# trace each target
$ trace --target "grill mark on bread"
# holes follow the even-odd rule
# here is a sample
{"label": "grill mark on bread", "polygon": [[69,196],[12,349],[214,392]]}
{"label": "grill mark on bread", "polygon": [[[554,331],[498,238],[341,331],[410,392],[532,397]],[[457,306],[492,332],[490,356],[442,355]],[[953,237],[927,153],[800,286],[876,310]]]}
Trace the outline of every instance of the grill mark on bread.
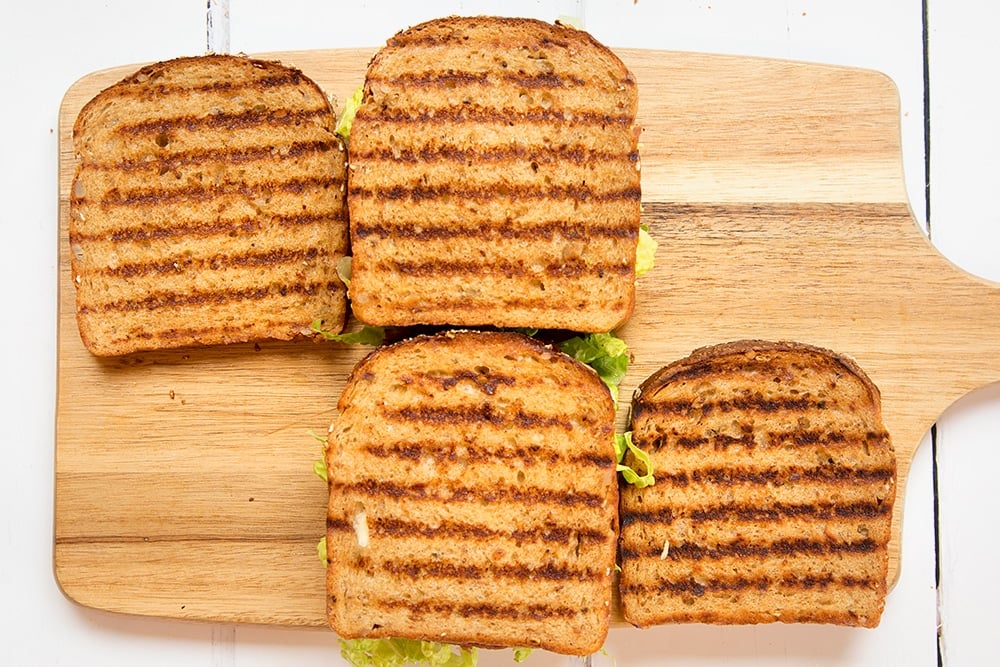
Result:
{"label": "grill mark on bread", "polygon": [[[583,542],[601,544],[615,537],[604,531],[590,530],[575,524],[571,525],[548,525],[507,531],[497,530],[491,527],[454,521],[444,521],[432,526],[427,524],[410,520],[390,517],[381,517],[371,521],[370,528],[373,534],[396,538],[419,538],[431,540],[456,538],[484,540],[507,539],[519,544],[528,543],[555,543],[564,544],[574,537]],[[354,532],[353,524],[345,519],[341,520],[328,519],[328,526],[342,532]]]}
{"label": "grill mark on bread", "polygon": [[348,483],[331,482],[331,489],[341,494],[374,497],[386,497],[410,500],[447,502],[471,502],[494,503],[508,502],[529,505],[543,504],[564,507],[601,507],[606,501],[601,494],[585,492],[569,492],[564,489],[549,489],[529,486],[505,487],[500,486],[475,488],[456,485],[447,487],[420,483],[407,484],[384,480],[364,479]]}
{"label": "grill mark on bread", "polygon": [[[393,124],[417,124],[421,125],[446,124],[450,125],[464,123],[476,124],[521,125],[528,123],[535,125],[557,125],[561,127],[602,127],[606,126],[631,127],[634,123],[634,117],[628,114],[617,115],[583,110],[574,110],[567,112],[556,109],[518,109],[499,107],[485,107],[477,105],[462,105],[461,107],[401,108],[380,110],[377,115],[378,121]],[[355,118],[367,119],[370,112],[361,108]]]}
{"label": "grill mark on bread", "polygon": [[[214,78],[195,85],[187,84],[170,84],[159,79],[161,63],[146,66],[125,81],[127,85],[116,91],[117,95],[143,97],[152,86],[159,95],[170,96],[178,93],[193,92],[217,92],[262,90],[289,86],[293,87],[298,86],[306,80],[301,71],[296,69],[262,61],[247,61],[250,66],[259,70],[269,67],[278,70],[249,80],[243,79],[233,80]],[[178,60],[193,60],[196,58],[183,58]]]}
{"label": "grill mark on bread", "polygon": [[570,164],[583,165],[599,162],[624,161],[634,164],[639,160],[638,152],[623,153],[598,150],[580,146],[569,146],[543,150],[538,147],[512,146],[494,146],[486,148],[464,148],[445,145],[443,146],[426,146],[418,149],[396,148],[371,149],[362,153],[352,153],[353,159],[388,161],[411,164],[425,164],[439,162],[448,162],[465,165],[471,162],[480,163],[512,163],[522,161],[529,161],[536,164],[552,164],[561,165]]}
{"label": "grill mark on bread", "polygon": [[[557,307],[552,305],[550,301],[542,297],[512,297],[505,300],[504,305],[510,309],[538,310],[543,309],[556,312],[561,311],[574,312],[576,309],[573,303],[564,303]],[[442,296],[436,299],[432,305],[435,312],[450,312],[481,311],[488,307],[489,303],[473,298],[450,298]],[[429,310],[426,305],[413,310]],[[407,303],[412,303],[412,300],[407,300]]]}
{"label": "grill mark on bread", "polygon": [[647,595],[653,593],[689,594],[699,597],[708,592],[735,592],[753,589],[764,591],[779,589],[789,589],[810,590],[818,588],[825,589],[833,587],[854,588],[878,588],[883,586],[882,582],[871,578],[846,575],[819,574],[796,575],[792,574],[781,577],[737,577],[699,581],[693,578],[674,580],[662,579],[655,583],[641,583],[624,585],[621,590],[622,594],[635,595]]}
{"label": "grill mark on bread", "polygon": [[573,453],[565,455],[550,448],[536,445],[529,445],[513,447],[485,447],[470,443],[460,445],[464,451],[460,453],[454,445],[429,442],[410,442],[382,443],[370,443],[363,448],[366,453],[379,458],[397,458],[405,460],[416,461],[429,456],[439,463],[472,460],[480,462],[493,459],[501,461],[518,461],[527,466],[543,465],[552,466],[562,464],[575,465],[586,464],[605,470],[616,464],[613,460],[590,453]]}
{"label": "grill mark on bread", "polygon": [[467,619],[473,617],[494,619],[543,621],[560,618],[565,619],[573,619],[587,612],[575,607],[540,604],[528,604],[506,605],[487,603],[450,602],[442,601],[423,601],[417,606],[407,599],[375,598],[369,603],[378,608],[391,609],[405,609],[414,617],[420,617],[430,614],[442,615],[450,617]]}
{"label": "grill mark on bread", "polygon": [[644,549],[622,549],[622,557],[626,558],[683,561],[718,560],[731,558],[746,559],[765,559],[806,555],[866,554],[886,550],[885,544],[881,544],[872,539],[865,539],[853,542],[844,542],[799,538],[788,538],[769,542],[754,543],[741,539],[709,546],[695,543],[671,544],[664,557],[662,545],[649,545]]}
{"label": "grill mark on bread", "polygon": [[671,524],[680,519],[689,519],[695,523],[720,521],[763,522],[779,522],[785,519],[802,517],[820,520],[849,519],[872,519],[884,516],[892,510],[889,503],[873,501],[861,501],[853,503],[813,503],[797,504],[777,503],[769,505],[742,503],[730,503],[697,508],[690,508],[666,506],[642,512],[634,512],[624,513],[621,518],[622,527],[640,523],[649,524]]}
{"label": "grill mark on bread", "polygon": [[601,191],[585,184],[542,187],[510,187],[500,183],[494,183],[469,188],[450,184],[434,186],[412,186],[396,185],[390,188],[377,190],[368,188],[349,187],[349,196],[360,198],[377,198],[391,200],[409,200],[418,202],[438,199],[444,197],[454,197],[466,200],[482,201],[508,197],[520,200],[556,200],[569,199],[583,201],[593,201],[608,202],[624,200],[637,202],[641,200],[641,189],[637,187],[628,187]]}
{"label": "grill mark on bread", "polygon": [[[668,377],[664,377],[660,380],[674,385],[687,381],[697,380],[706,377],[722,377],[734,375],[733,361],[730,357],[726,359],[676,368],[671,370]],[[750,357],[740,360],[740,368],[739,375],[758,376],[764,381],[768,381],[774,378],[783,379],[788,375],[789,369],[771,356],[765,355],[759,358]],[[816,360],[815,374],[822,375],[832,373],[836,375],[849,374],[850,370],[842,364],[830,359]]]}
{"label": "grill mark on bread", "polygon": [[832,484],[865,484],[888,481],[895,477],[895,468],[860,468],[844,465],[824,465],[815,467],[798,466],[781,468],[757,469],[746,467],[716,467],[661,474],[657,475],[657,482],[663,482],[675,486],[686,486],[690,484],[710,484],[723,487],[738,484],[763,485],[773,485],[793,483],[804,481]]}
{"label": "grill mark on bread", "polygon": [[629,275],[635,272],[632,264],[611,264],[605,263],[591,264],[582,259],[555,261],[539,264],[538,270],[522,263],[504,260],[495,262],[464,260],[443,260],[409,261],[388,259],[375,265],[376,270],[402,273],[410,276],[425,277],[460,275],[502,274],[508,278],[516,277],[520,278],[541,275],[572,278],[590,275],[601,277],[607,274]]}
{"label": "grill mark on bread", "polygon": [[[765,431],[760,441],[768,443],[768,447],[785,446],[791,444],[798,446],[823,446],[864,447],[867,442],[880,441],[888,437],[886,432],[868,432],[863,435],[838,431],[797,429],[788,431]],[[689,434],[685,433],[649,437],[651,447],[660,448],[669,443],[688,450],[707,448],[722,451],[732,446],[740,446],[748,448],[759,447],[758,440],[752,433],[748,432],[738,436],[721,433],[704,434],[698,433]]]}
{"label": "grill mark on bread", "polygon": [[154,292],[141,299],[126,299],[107,302],[81,305],[80,312],[84,314],[116,312],[126,312],[197,306],[217,305],[239,301],[259,301],[272,297],[284,297],[290,295],[301,295],[312,296],[324,289],[332,291],[338,288],[337,284],[331,283],[287,284],[277,284],[226,290],[181,292]]}
{"label": "grill mark on bread", "polygon": [[273,267],[281,265],[309,262],[328,257],[331,253],[325,248],[275,248],[258,252],[248,252],[240,254],[217,254],[210,257],[198,258],[181,257],[129,263],[113,267],[103,267],[91,273],[101,275],[128,278],[152,274],[173,273],[181,273],[187,271],[198,271],[253,267]]}
{"label": "grill mark on bread", "polygon": [[549,415],[517,409],[509,410],[498,410],[490,403],[455,407],[431,405],[422,405],[383,410],[383,416],[387,419],[402,422],[414,421],[446,425],[475,424],[480,423],[502,428],[514,427],[528,430],[538,428],[556,427],[565,430],[573,430],[573,424],[570,419],[557,415]]}
{"label": "grill mark on bread", "polygon": [[[426,560],[399,561],[395,560],[386,560],[378,563],[378,569],[394,575],[417,581],[425,578],[452,579],[460,581],[488,579],[492,581],[505,579],[525,583],[538,579],[550,581],[560,581],[584,580],[601,575],[589,568],[578,568],[550,563],[537,566],[532,566],[526,563],[481,565],[470,563],[460,563]],[[359,563],[359,567],[364,567],[364,563]]]}
{"label": "grill mark on bread", "polygon": [[[246,330],[246,325],[241,323],[207,327],[179,327],[152,332],[148,331],[130,331],[122,340],[134,338],[149,341],[156,340],[165,341],[182,340],[186,341],[197,340],[206,335],[224,335],[235,341],[240,341]],[[301,326],[300,322],[286,320],[272,319],[267,323],[274,326],[291,327]],[[115,339],[117,343],[120,339]]]}
{"label": "grill mark on bread", "polygon": [[582,225],[559,221],[543,221],[517,225],[510,222],[481,224],[474,227],[452,226],[428,226],[413,224],[376,225],[356,224],[351,231],[358,240],[373,237],[381,239],[392,238],[411,239],[417,241],[443,241],[459,239],[537,241],[552,241],[557,234],[568,240],[597,239],[632,239],[638,236],[637,228],[632,224],[616,226],[604,225]]}
{"label": "grill mark on bread", "polygon": [[[504,531],[481,525],[455,521],[443,521],[433,525],[406,519],[390,517],[381,517],[369,520],[369,529],[373,535],[396,538],[417,538],[430,540],[453,539],[488,541],[499,539],[511,540],[520,546],[526,543],[548,543],[565,544],[574,538],[582,543],[602,544],[615,537],[605,531],[590,530],[575,524],[569,525],[556,524]],[[354,534],[354,525],[347,519],[335,519],[327,517],[327,527],[336,531]]]}
{"label": "grill mark on bread", "polygon": [[769,398],[758,396],[737,397],[715,400],[675,399],[643,403],[635,409],[635,420],[657,416],[663,417],[676,416],[685,416],[695,413],[705,416],[717,411],[725,413],[734,412],[770,414],[782,411],[801,413],[836,409],[841,407],[835,398],[795,397],[791,396],[775,398]]}
{"label": "grill mark on bread", "polygon": [[233,130],[272,126],[296,126],[319,119],[324,126],[332,112],[327,106],[313,108],[296,110],[280,109],[261,110],[251,109],[238,112],[224,112],[195,115],[173,116],[146,120],[117,127],[116,132],[126,137],[153,136],[182,129],[191,131],[227,129]]}
{"label": "grill mark on bread", "polygon": [[[279,182],[227,183],[216,185],[192,184],[174,188],[139,188],[127,191],[111,190],[98,203],[103,207],[124,206],[131,207],[154,206],[177,200],[211,200],[226,196],[234,195],[251,198],[276,192],[300,194],[311,189],[324,189],[330,186],[330,180],[325,177],[291,179]],[[77,201],[82,203],[87,201],[85,196]]]}
{"label": "grill mark on bread", "polygon": [[462,85],[480,85],[486,87],[512,85],[534,89],[555,89],[570,86],[583,86],[587,84],[587,80],[569,73],[561,75],[550,72],[540,72],[532,74],[515,71],[483,71],[479,72],[461,71],[441,71],[430,70],[423,72],[407,72],[391,77],[368,77],[368,83],[373,86],[382,87],[429,87],[438,88],[446,91]]}
{"label": "grill mark on bread", "polygon": [[284,215],[247,216],[234,219],[220,219],[202,222],[194,221],[177,221],[166,227],[126,227],[107,230],[92,234],[75,230],[70,239],[75,242],[90,241],[139,242],[190,237],[196,236],[202,238],[259,232],[266,227],[283,227],[290,228],[325,224],[331,221],[346,221],[346,206],[337,211],[328,213],[299,213]]}
{"label": "grill mark on bread", "polygon": [[265,160],[283,160],[333,150],[338,146],[332,139],[295,142],[280,146],[261,146],[257,145],[236,149],[194,149],[157,156],[155,160],[143,158],[126,159],[110,162],[102,162],[88,161],[88,167],[98,170],[109,171],[119,171],[127,173],[155,171],[161,174],[188,165],[196,165],[203,166],[212,163],[241,164]]}

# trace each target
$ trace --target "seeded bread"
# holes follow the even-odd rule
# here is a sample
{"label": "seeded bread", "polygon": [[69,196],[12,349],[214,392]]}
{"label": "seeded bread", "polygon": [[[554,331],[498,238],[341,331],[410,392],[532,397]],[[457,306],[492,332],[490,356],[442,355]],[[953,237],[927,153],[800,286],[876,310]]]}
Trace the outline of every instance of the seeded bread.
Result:
{"label": "seeded bread", "polygon": [[322,318],[325,329],[336,331],[343,327],[346,307],[345,289],[336,275],[335,264],[348,251],[344,146],[334,133],[334,113],[323,91],[299,71],[276,63],[235,56],[214,55],[176,59],[148,66],[100,93],[81,110],[72,132],[78,163],[71,192],[69,237],[80,334],[88,350],[99,356],[119,355],[140,350],[297,337],[309,333],[313,320]]}
{"label": "seeded bread", "polygon": [[635,79],[618,57],[585,32],[529,19],[482,17],[452,17],[426,22],[395,35],[375,56],[367,72],[362,103],[351,130],[349,196],[353,260],[351,294],[353,312],[362,320],[375,325],[440,325],[554,328],[585,332],[608,331],[623,323],[632,312],[641,197],[636,125],[637,91]]}
{"label": "seeded bread", "polygon": [[533,647],[568,654],[586,655],[601,648],[609,626],[617,529],[617,492],[613,439],[615,409],[607,387],[590,368],[523,335],[511,333],[453,332],[417,337],[376,350],[355,368],[338,403],[339,414],[329,433],[326,459],[329,483],[327,592],[330,626],[343,638],[399,637],[487,647]]}
{"label": "seeded bread", "polygon": [[633,441],[652,458],[656,482],[648,488],[623,487],[621,498],[621,600],[624,618],[637,626],[681,622],[740,624],[775,622],[809,622],[871,627],[878,625],[886,596],[887,554],[896,478],[894,451],[882,422],[879,391],[855,362],[835,353],[803,344],[742,341],[703,349],[658,371],[641,384],[633,400]]}

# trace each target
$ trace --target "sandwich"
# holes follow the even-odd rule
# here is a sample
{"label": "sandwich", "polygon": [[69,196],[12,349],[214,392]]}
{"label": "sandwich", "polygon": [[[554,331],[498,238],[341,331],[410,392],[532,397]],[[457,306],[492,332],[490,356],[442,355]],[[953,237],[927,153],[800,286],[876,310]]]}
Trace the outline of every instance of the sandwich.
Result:
{"label": "sandwich", "polygon": [[348,251],[345,145],[335,134],[335,115],[324,92],[300,71],[279,63],[223,54],[175,59],[147,66],[103,91],[83,107],[72,130],[77,163],[71,192],[69,236],[79,332],[86,347],[97,356],[113,356],[144,350],[312,336],[311,323],[322,319],[327,330],[340,331],[346,315],[346,290],[336,273],[336,264]]}
{"label": "sandwich", "polygon": [[352,250],[350,297],[354,314],[365,323],[381,326],[433,325],[519,327],[606,333],[626,321],[633,310],[640,203],[636,80],[619,58],[584,31],[531,19],[486,17],[448,17],[417,25],[393,36],[371,61],[351,131],[348,188]]}
{"label": "sandwich", "polygon": [[565,654],[586,655],[602,647],[609,627],[616,550],[618,501],[614,444],[615,406],[607,386],[591,368],[564,353],[518,332],[449,331],[432,335],[421,335],[375,349],[352,370],[338,404],[338,415],[328,435],[324,458],[329,491],[325,550],[327,554],[327,607],[330,626],[343,640],[389,638],[430,641],[461,646],[539,648]]}
{"label": "sandwich", "polygon": [[804,622],[873,627],[879,623],[887,589],[888,547],[897,468],[890,438],[881,420],[880,392],[854,360],[827,350],[798,343],[740,341],[704,348],[655,372],[639,386],[633,399],[631,422],[632,443],[646,454],[657,471],[655,484],[644,488],[625,486],[621,491],[620,590],[623,618],[636,626],[686,622],[737,624]]}

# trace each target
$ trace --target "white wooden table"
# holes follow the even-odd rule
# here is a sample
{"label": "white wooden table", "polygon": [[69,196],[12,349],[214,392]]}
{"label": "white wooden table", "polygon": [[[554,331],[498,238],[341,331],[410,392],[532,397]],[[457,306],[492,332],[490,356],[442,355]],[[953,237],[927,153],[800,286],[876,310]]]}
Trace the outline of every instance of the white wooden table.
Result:
{"label": "white wooden table", "polygon": [[[56,120],[61,96],[74,80],[96,69],[204,52],[212,39],[216,49],[248,52],[377,45],[398,30],[426,18],[454,13],[499,13],[552,19],[569,14],[607,45],[767,56],[862,67],[886,72],[900,89],[906,182],[914,214],[928,227],[932,242],[954,263],[989,280],[1000,281],[1000,213],[991,196],[1000,173],[1000,130],[997,123],[1000,5],[984,0],[891,1],[887,0],[718,0],[702,2],[511,0],[504,2],[352,2],[234,0],[214,3],[214,32],[206,31],[206,0],[55,0],[43,3],[7,1],[0,8],[3,158],[0,162],[0,229],[3,241],[2,401],[4,473],[0,491],[0,592],[0,665],[50,665],[59,664],[228,666],[341,664],[335,636],[325,631],[207,624],[127,617],[78,607],[61,595],[51,571],[56,294],[57,146]],[[889,596],[881,627],[871,631],[813,626],[615,628],[597,665],[966,665],[994,664],[995,602],[1000,592],[993,561],[1000,545],[996,517],[1000,508],[993,471],[1000,463],[1000,388],[996,384],[962,399],[943,415],[918,452],[905,491],[901,577]],[[538,653],[527,664],[568,664],[568,658]],[[484,653],[480,664],[511,664],[509,653]]]}

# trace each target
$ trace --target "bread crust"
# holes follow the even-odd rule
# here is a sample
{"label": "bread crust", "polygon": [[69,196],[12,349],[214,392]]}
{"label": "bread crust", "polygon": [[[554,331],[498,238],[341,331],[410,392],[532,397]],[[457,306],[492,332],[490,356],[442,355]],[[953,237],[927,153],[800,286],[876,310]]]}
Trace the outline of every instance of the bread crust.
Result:
{"label": "bread crust", "polygon": [[348,253],[345,146],[334,133],[335,115],[323,90],[300,71],[276,62],[226,55],[184,57],[147,65],[98,94],[83,107],[74,124],[73,136],[77,162],[71,191],[69,235],[79,330],[85,346],[98,356],[113,356],[144,350],[312,336],[311,323],[320,318],[327,330],[340,331],[346,315],[346,291],[336,274],[336,260]]}
{"label": "bread crust", "polygon": [[896,461],[889,434],[882,423],[879,390],[854,359],[827,349],[791,341],[742,340],[699,348],[685,358],[666,365],[641,383],[633,399],[631,422],[635,444],[650,455],[658,482],[648,489],[623,488],[621,496],[621,597],[624,619],[638,626],[686,622],[733,624],[803,622],[874,627],[879,623],[887,590],[888,553],[896,477]]}

